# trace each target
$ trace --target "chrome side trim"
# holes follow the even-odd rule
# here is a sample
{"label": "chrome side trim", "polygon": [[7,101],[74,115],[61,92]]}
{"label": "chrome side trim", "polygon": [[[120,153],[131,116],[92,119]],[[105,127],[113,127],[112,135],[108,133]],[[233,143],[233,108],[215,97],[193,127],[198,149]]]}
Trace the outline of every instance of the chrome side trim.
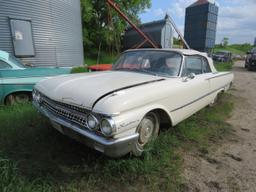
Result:
{"label": "chrome side trim", "polygon": [[208,80],[220,77],[225,76],[233,73],[231,72],[227,72],[227,73],[214,76],[214,77],[207,78],[206,80]]}
{"label": "chrome side trim", "polygon": [[208,93],[190,102],[180,107],[176,108],[169,112],[174,112],[190,105],[208,96],[222,89],[223,89],[228,85],[230,84],[227,84],[223,86]]}
{"label": "chrome side trim", "polygon": [[55,76],[64,75],[62,74],[58,74],[54,75],[46,76],[41,75],[27,76],[13,77],[1,77],[0,79],[17,79],[32,78],[38,78],[39,77],[46,78],[57,77]]}
{"label": "chrome side trim", "polygon": [[1,83],[0,85],[31,85],[32,86],[36,84],[37,83]]}

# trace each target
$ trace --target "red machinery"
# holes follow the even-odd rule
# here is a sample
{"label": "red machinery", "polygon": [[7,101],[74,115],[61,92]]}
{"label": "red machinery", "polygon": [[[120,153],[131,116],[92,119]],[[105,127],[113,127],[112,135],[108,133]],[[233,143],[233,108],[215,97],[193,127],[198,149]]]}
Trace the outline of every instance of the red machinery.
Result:
{"label": "red machinery", "polygon": [[111,70],[112,68],[112,64],[97,64],[99,65],[94,65],[88,66],[88,69],[91,71],[102,71]]}

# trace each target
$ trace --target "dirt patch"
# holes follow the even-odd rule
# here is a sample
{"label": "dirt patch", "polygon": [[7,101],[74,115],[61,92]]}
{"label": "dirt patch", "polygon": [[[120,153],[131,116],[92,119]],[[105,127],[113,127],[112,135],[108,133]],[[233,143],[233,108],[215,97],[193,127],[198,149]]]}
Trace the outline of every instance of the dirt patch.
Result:
{"label": "dirt patch", "polygon": [[229,92],[236,98],[234,110],[232,116],[228,121],[233,127],[233,134],[232,138],[228,138],[220,147],[209,149],[207,156],[201,156],[192,152],[185,155],[184,164],[184,173],[183,175],[186,181],[186,191],[204,191],[202,192],[209,191],[241,191],[256,192],[256,72],[249,72],[243,68],[244,63],[240,61],[235,63],[233,70],[235,75],[234,86]]}

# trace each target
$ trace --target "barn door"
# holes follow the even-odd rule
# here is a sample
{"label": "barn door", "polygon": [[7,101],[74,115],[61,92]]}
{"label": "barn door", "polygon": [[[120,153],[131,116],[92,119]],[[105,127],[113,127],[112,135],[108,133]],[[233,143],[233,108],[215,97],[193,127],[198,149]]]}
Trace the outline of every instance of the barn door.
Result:
{"label": "barn door", "polygon": [[32,57],[35,55],[33,39],[32,34],[31,21],[27,20],[10,19],[10,24],[12,36],[12,39],[14,48],[14,52],[15,56],[20,57]]}

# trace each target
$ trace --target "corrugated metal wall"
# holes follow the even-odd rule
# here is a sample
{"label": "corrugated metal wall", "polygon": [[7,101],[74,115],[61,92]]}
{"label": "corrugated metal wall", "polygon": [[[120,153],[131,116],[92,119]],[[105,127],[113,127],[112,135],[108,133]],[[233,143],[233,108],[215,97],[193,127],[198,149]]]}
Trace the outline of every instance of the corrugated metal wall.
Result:
{"label": "corrugated metal wall", "polygon": [[25,62],[30,63],[36,66],[77,66],[83,64],[83,58],[82,30],[81,21],[80,0],[0,0],[0,49],[8,52],[14,54],[11,32],[9,22],[10,18],[31,20],[32,26],[32,32],[35,50],[35,57],[21,59]]}
{"label": "corrugated metal wall", "polygon": [[214,4],[204,1],[207,3],[196,5],[192,5],[187,8],[186,9],[185,26],[185,30],[184,35],[186,40],[190,46],[192,48],[201,51],[206,51],[209,49],[213,48],[215,44],[216,34],[217,23],[218,13],[218,7]]}

